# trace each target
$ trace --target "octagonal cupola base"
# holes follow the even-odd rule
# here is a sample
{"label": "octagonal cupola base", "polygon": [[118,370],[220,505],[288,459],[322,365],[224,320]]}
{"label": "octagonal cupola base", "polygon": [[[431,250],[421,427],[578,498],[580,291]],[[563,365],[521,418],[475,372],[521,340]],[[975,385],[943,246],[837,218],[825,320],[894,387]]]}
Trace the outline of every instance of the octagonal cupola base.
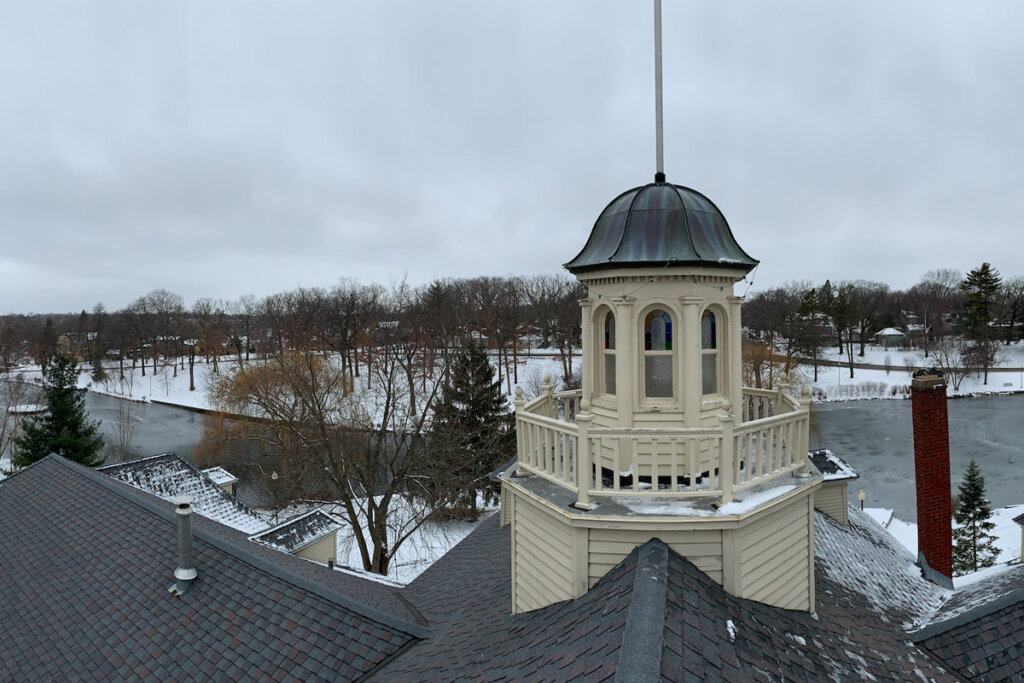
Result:
{"label": "octagonal cupola base", "polygon": [[603,501],[590,511],[578,510],[572,492],[535,474],[517,478],[511,470],[502,477],[502,517],[512,528],[512,610],[517,614],[581,596],[639,546],[655,537],[692,562],[731,594],[784,608],[810,611],[814,610],[813,493],[821,484],[821,474],[790,476],[748,491],[731,503],[718,508],[707,501],[655,498],[626,493]]}

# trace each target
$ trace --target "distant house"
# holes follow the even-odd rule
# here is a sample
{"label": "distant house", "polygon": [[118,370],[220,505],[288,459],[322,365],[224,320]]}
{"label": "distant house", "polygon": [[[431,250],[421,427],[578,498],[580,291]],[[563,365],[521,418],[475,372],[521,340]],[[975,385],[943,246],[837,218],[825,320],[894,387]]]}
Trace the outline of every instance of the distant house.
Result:
{"label": "distant house", "polygon": [[899,347],[905,344],[907,337],[905,333],[895,328],[889,327],[878,332],[873,336],[876,343],[887,348]]}

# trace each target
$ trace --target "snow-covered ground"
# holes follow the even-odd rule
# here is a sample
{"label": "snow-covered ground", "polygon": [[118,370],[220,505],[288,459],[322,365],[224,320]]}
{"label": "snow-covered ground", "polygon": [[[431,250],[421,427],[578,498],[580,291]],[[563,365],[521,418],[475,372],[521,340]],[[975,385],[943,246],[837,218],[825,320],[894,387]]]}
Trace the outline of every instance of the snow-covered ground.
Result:
{"label": "snow-covered ground", "polygon": [[[151,361],[143,377],[140,366],[132,370],[129,366],[125,368],[125,379],[121,381],[116,363],[106,365],[110,377],[102,382],[95,382],[91,379],[89,366],[81,365],[78,386],[102,394],[143,401],[155,401],[192,408],[213,409],[208,389],[218,376],[213,373],[213,363],[197,361],[194,368],[195,380],[195,391],[190,390],[188,363],[183,370],[179,361],[177,371],[169,364],[160,364],[154,373]],[[512,382],[513,389],[516,385],[523,387],[527,400],[538,394],[545,374],[549,374],[558,389],[562,375],[561,364],[557,356],[546,352],[535,351],[533,355],[521,356],[518,368],[518,382]],[[41,382],[40,366],[26,365],[11,370],[12,377],[22,373],[26,381],[37,383]],[[219,361],[218,368],[220,374],[232,372],[238,363],[234,356],[226,356]],[[574,370],[579,368],[580,358],[577,354],[573,362]],[[502,385],[504,390],[508,385],[503,378]],[[512,395],[508,397],[511,408]]]}
{"label": "snow-covered ground", "polygon": [[[992,520],[996,525],[992,532],[996,539],[996,546],[1000,551],[997,561],[997,566],[954,579],[954,586],[959,587],[967,585],[982,577],[998,571],[1011,561],[1020,561],[1022,552],[1021,543],[1021,528],[1012,520],[1024,512],[1024,504],[995,508]],[[916,557],[918,551],[917,544],[917,524],[900,520],[893,516],[892,510],[881,508],[866,508],[865,512],[869,514]]]}
{"label": "snow-covered ground", "polygon": [[[372,579],[398,585],[404,585],[410,582],[469,534],[481,523],[497,510],[496,506],[489,506],[478,496],[478,509],[482,511],[476,522],[457,520],[435,521],[428,519],[403,542],[393,558],[387,577],[363,571],[361,557],[354,533],[348,526],[337,532],[337,551],[335,557],[336,567]],[[285,521],[310,510],[309,506],[292,506],[280,511],[272,517],[273,523]],[[399,526],[406,517],[404,503],[398,500],[393,511],[395,522],[392,527]],[[325,511],[339,519],[348,519],[340,507],[323,507]],[[396,534],[391,534],[392,545]],[[263,513],[270,517],[270,512]]]}
{"label": "snow-covered ground", "polygon": [[[933,355],[926,358],[921,350],[904,351],[870,344],[865,350],[865,357],[854,356],[854,364],[880,365],[883,369],[854,368],[854,377],[850,379],[848,367],[818,365],[818,382],[813,381],[814,373],[812,365],[802,365],[799,370],[805,382],[815,390],[813,394],[816,401],[836,401],[881,398],[890,399],[909,398],[909,388],[913,369],[933,367],[937,362]],[[1024,391],[1024,348],[1024,344],[1017,342],[1010,345],[1000,345],[998,365],[989,372],[988,384],[983,384],[983,376],[973,373],[965,377],[956,391],[950,382],[947,392],[950,397]],[[822,360],[846,362],[846,355],[837,353],[835,347],[829,347],[822,352]]]}

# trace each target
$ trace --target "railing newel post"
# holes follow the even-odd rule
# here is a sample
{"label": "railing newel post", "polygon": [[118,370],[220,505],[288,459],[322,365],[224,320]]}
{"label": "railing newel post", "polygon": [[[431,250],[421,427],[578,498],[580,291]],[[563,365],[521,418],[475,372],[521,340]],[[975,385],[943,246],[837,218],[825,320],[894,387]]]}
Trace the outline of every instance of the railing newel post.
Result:
{"label": "railing newel post", "polygon": [[517,457],[516,476],[526,476],[526,471],[523,467],[523,462],[525,455],[524,450],[524,443],[527,439],[527,433],[528,427],[524,428],[519,418],[523,413],[525,404],[525,400],[522,388],[518,385],[515,389],[514,405],[517,418],[516,432],[517,450]]}
{"label": "railing newel post", "polygon": [[734,450],[734,419],[730,411],[731,406],[727,400],[721,405],[723,412],[720,417],[721,427],[721,434],[719,472],[719,487],[721,491],[721,501],[723,505],[733,501],[733,472],[734,464],[733,460]]}
{"label": "railing newel post", "polygon": [[579,405],[580,411],[576,416],[577,438],[577,458],[575,475],[577,490],[577,499],[576,508],[589,509],[593,507],[590,497],[590,490],[592,483],[592,466],[593,462],[589,434],[589,428],[593,416],[589,411],[589,401],[583,398]]}
{"label": "railing newel post", "polygon": [[557,420],[557,407],[553,398],[553,386],[550,374],[545,374],[542,379],[541,392],[545,399],[544,403],[546,410],[546,416]]}
{"label": "railing newel post", "polygon": [[805,474],[808,470],[809,446],[809,421],[810,407],[812,402],[810,390],[805,383],[801,389],[801,395],[799,401],[800,410],[803,414],[803,418],[798,429],[797,448],[794,457],[800,459],[800,466],[798,470],[798,474]]}

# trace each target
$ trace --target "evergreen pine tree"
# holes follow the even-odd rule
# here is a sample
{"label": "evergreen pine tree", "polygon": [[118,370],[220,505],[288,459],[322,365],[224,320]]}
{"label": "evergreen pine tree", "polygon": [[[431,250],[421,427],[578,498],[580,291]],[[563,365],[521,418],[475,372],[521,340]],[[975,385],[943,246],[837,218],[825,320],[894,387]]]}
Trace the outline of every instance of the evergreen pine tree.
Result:
{"label": "evergreen pine tree", "polygon": [[513,437],[507,403],[486,353],[479,345],[470,344],[455,359],[448,384],[444,386],[441,399],[435,411],[431,447],[439,474],[447,479],[446,486],[450,487],[452,503],[476,516],[476,493],[481,490],[489,497],[494,495],[493,487],[486,476],[513,455]]}
{"label": "evergreen pine tree", "polygon": [[986,262],[971,271],[961,283],[960,288],[966,295],[965,309],[967,314],[966,331],[972,339],[987,338],[990,334],[990,328],[989,324],[994,316],[1001,283],[1001,275]]}
{"label": "evergreen pine tree", "polygon": [[103,460],[98,455],[104,441],[98,434],[98,422],[87,421],[83,394],[77,389],[78,370],[76,361],[68,354],[57,352],[43,369],[44,389],[48,410],[41,416],[33,418],[24,425],[23,432],[15,441],[14,467],[19,468],[32,464],[49,454],[54,453],[91,467],[101,464]]}
{"label": "evergreen pine tree", "polygon": [[986,496],[984,479],[976,462],[972,459],[958,490],[958,504],[954,517],[957,524],[953,531],[954,548],[953,553],[953,566],[955,575],[961,575],[994,565],[1000,550],[994,546],[995,538],[989,533],[996,525],[990,521],[992,514],[992,508]]}
{"label": "evergreen pine tree", "polygon": [[968,351],[966,360],[970,365],[982,368],[984,372],[984,384],[987,384],[989,368],[997,362],[998,343],[991,322],[996,313],[1002,283],[1000,274],[986,262],[979,267],[969,272],[959,286],[966,296],[965,308],[966,314],[963,330],[972,343]]}

